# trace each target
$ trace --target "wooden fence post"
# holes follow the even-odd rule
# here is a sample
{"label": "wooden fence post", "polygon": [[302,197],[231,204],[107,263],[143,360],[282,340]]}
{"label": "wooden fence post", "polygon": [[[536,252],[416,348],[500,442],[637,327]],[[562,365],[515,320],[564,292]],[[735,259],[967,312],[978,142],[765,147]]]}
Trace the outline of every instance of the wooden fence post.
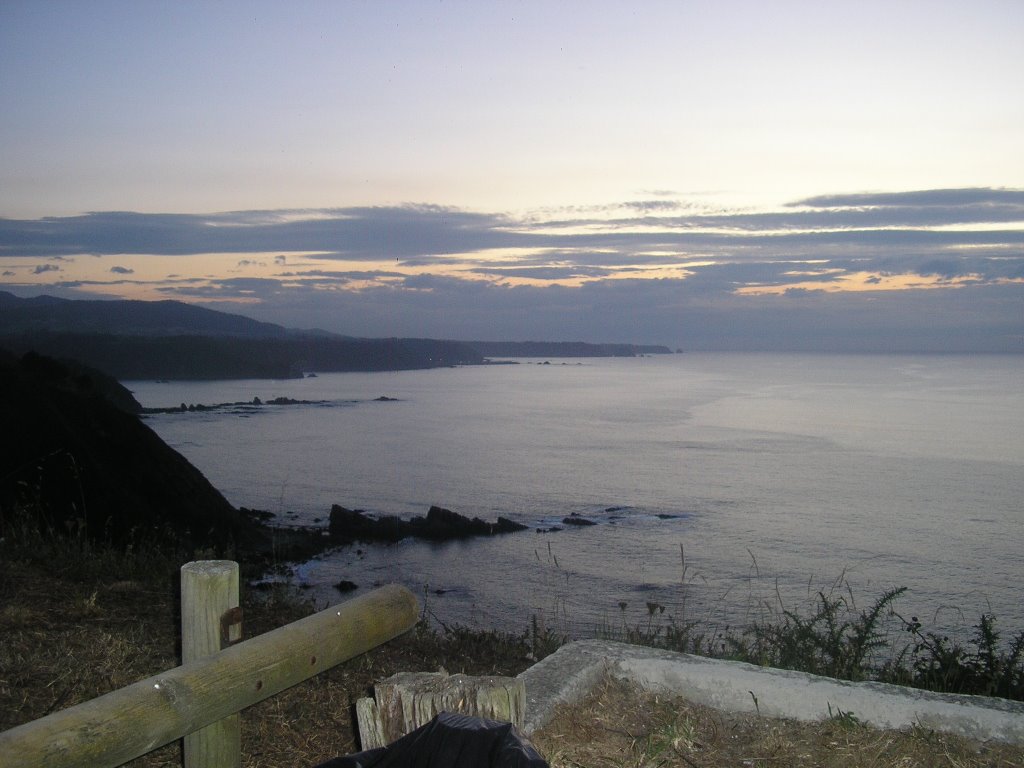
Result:
{"label": "wooden fence post", "polygon": [[177,667],[94,699],[0,733],[0,765],[4,768],[39,768],[44,765],[65,768],[113,768],[237,712],[321,672],[392,639],[414,627],[420,613],[416,597],[404,587],[391,584],[240,643],[210,656]]}
{"label": "wooden fence post", "polygon": [[[239,605],[239,567],[236,562],[225,560],[192,561],[181,567],[181,603],[182,663],[186,664],[215,654],[232,641],[241,640],[241,627]],[[184,737],[184,768],[241,768],[241,732],[240,715],[234,714]]]}

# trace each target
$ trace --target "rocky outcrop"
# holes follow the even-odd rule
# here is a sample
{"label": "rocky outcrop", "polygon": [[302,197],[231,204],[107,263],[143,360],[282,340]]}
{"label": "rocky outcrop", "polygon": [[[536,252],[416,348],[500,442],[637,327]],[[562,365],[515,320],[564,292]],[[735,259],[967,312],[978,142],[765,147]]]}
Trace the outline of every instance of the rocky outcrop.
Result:
{"label": "rocky outcrop", "polygon": [[488,536],[524,530],[528,527],[499,516],[496,522],[490,523],[477,518],[469,518],[441,507],[431,506],[425,518],[419,516],[406,520],[393,516],[371,517],[362,510],[352,510],[333,504],[330,514],[329,531],[331,540],[338,543],[357,541],[395,542],[410,537],[439,541],[469,538],[477,536]]}
{"label": "rocky outcrop", "polygon": [[278,397],[264,401],[257,396],[248,401],[239,401],[210,404],[187,404],[183,402],[179,406],[169,407],[150,407],[141,409],[141,413],[145,415],[179,413],[189,413],[219,411],[242,411],[251,412],[264,406],[322,405],[326,404],[326,401],[301,400],[285,397]]}
{"label": "rocky outcrop", "polygon": [[589,519],[581,516],[575,512],[568,516],[562,519],[562,524],[580,527],[584,527],[598,525],[595,521]]}

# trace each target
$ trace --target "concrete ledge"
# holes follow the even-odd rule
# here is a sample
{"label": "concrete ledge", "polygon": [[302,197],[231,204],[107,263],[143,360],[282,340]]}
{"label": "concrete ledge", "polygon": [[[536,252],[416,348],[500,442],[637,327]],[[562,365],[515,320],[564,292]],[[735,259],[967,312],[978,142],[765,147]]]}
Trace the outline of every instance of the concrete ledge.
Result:
{"label": "concrete ledge", "polygon": [[765,716],[810,721],[826,719],[831,711],[854,714],[859,721],[881,728],[896,729],[915,725],[976,739],[1024,744],[1024,703],[986,697],[936,693],[880,683],[853,683],[792,671],[768,669],[740,662],[731,662],[601,640],[571,642],[520,675],[526,690],[526,716],[523,729],[528,735],[548,722],[559,704],[581,700],[606,671],[619,678],[631,680],[645,689],[679,695],[693,702],[732,712],[757,712]]}

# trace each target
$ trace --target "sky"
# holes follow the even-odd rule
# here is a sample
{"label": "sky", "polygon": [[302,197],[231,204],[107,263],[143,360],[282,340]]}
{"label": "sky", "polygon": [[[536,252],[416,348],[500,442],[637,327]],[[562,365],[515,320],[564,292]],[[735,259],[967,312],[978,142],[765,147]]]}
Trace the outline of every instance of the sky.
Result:
{"label": "sky", "polygon": [[300,328],[319,328],[355,336],[413,336],[481,340],[571,340],[664,344],[673,348],[851,351],[1024,351],[1024,1],[970,2],[523,2],[77,2],[0,0],[0,289],[25,297],[176,299]]}

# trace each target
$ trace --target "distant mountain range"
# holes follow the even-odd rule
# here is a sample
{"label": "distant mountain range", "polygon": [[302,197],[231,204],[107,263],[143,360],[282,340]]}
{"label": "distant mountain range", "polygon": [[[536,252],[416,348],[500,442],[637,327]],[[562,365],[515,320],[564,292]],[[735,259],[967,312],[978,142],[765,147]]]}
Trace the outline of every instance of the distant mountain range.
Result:
{"label": "distant mountain range", "polygon": [[296,378],[310,372],[395,370],[481,364],[489,357],[630,356],[671,352],[667,347],[571,342],[466,342],[424,339],[377,339],[355,338],[314,330],[296,330],[234,314],[215,311],[176,301],[70,300],[46,296],[25,299],[0,290],[0,346],[20,355],[32,351],[55,358],[76,360],[122,380],[161,379]]}

